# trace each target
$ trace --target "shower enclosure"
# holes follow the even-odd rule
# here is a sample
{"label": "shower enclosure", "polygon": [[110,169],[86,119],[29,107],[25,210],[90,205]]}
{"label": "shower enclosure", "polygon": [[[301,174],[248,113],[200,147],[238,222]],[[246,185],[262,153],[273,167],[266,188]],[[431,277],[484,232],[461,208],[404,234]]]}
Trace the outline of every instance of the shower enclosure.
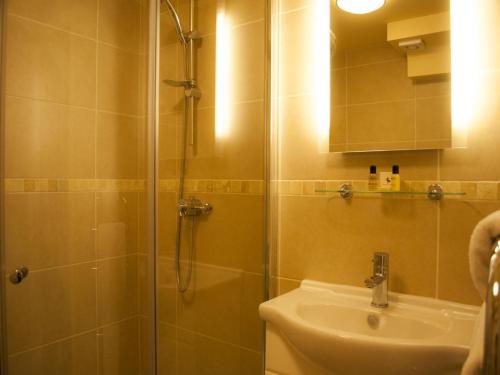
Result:
{"label": "shower enclosure", "polygon": [[263,327],[256,308],[266,298],[268,287],[266,240],[267,206],[267,42],[268,6],[265,0],[102,0],[76,1],[6,0],[0,2],[1,42],[1,218],[1,375],[77,375],[263,374]]}

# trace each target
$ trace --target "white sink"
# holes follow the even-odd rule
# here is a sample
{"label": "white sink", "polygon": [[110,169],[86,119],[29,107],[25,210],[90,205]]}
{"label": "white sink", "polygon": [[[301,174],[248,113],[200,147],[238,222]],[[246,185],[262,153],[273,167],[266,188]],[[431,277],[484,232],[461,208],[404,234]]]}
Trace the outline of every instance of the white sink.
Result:
{"label": "white sink", "polygon": [[429,375],[458,374],[468,352],[475,320],[479,311],[478,307],[427,298],[391,293],[389,295],[389,307],[384,309],[371,307],[371,293],[369,289],[322,283],[307,280],[302,282],[300,288],[261,304],[259,309],[261,318],[271,324],[288,339],[292,346],[329,374],[349,375],[372,374],[389,375],[424,374]]}

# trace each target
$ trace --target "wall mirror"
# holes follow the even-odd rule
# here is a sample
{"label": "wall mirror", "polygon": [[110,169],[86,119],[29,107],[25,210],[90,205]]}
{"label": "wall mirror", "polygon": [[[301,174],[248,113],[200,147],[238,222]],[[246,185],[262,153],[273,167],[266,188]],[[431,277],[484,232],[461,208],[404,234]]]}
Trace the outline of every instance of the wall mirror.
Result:
{"label": "wall mirror", "polygon": [[[439,149],[452,147],[451,100],[450,0],[332,0],[330,7],[331,69],[330,152],[348,152],[394,150]],[[358,6],[371,4],[377,9],[367,12]]]}

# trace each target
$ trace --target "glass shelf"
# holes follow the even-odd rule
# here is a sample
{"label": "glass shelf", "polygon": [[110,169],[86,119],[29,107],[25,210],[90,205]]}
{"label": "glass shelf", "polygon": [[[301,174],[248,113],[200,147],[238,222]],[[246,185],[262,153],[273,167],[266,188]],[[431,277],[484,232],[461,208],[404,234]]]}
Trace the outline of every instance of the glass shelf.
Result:
{"label": "glass shelf", "polygon": [[439,200],[446,196],[464,196],[467,194],[464,192],[444,192],[439,184],[432,184],[429,186],[427,191],[400,191],[378,190],[356,190],[352,188],[352,185],[348,184],[344,184],[338,189],[316,189],[315,192],[320,193],[339,193],[342,198],[346,199],[351,198],[356,194],[374,194],[400,196],[425,195],[432,200]]}

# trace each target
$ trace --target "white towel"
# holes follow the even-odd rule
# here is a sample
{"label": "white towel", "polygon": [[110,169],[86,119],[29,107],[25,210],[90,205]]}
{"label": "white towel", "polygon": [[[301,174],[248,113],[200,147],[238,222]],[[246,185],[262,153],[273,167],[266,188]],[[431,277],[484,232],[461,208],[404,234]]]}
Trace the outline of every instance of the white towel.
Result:
{"label": "white towel", "polygon": [[482,375],[482,369],[484,346],[484,335],[485,313],[485,304],[483,303],[480,310],[479,314],[476,320],[469,354],[460,374],[463,375]]}
{"label": "white towel", "polygon": [[488,283],[490,261],[492,254],[492,248],[493,240],[499,236],[500,236],[500,210],[491,214],[479,222],[476,226],[471,237],[469,251],[469,261],[470,273],[474,284],[484,302],[486,296]]}

